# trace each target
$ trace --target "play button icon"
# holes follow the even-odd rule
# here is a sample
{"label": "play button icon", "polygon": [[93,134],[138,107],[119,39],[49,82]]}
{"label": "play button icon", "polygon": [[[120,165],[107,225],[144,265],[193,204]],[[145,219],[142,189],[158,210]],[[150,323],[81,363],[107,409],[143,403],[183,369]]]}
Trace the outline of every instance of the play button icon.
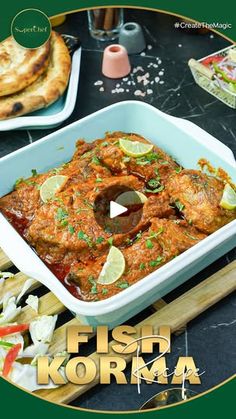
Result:
{"label": "play button icon", "polygon": [[110,201],[110,218],[112,219],[128,211],[128,208],[125,207],[113,201]]}
{"label": "play button icon", "polygon": [[125,185],[117,184],[118,185],[113,185],[102,190],[96,197],[94,204],[94,214],[96,222],[100,225],[106,233],[117,234],[124,234],[134,229],[139,223],[142,217],[143,205],[137,193],[135,201],[132,197],[132,202],[126,199],[119,202],[119,198],[123,196],[128,192],[132,192],[131,197],[136,192]]}

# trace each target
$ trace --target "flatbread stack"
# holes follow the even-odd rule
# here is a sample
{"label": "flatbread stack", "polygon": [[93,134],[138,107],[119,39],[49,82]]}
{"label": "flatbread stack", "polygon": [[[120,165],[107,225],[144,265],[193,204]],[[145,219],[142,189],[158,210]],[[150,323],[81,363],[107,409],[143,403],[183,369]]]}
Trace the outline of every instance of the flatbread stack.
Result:
{"label": "flatbread stack", "polygon": [[49,41],[42,46],[36,49],[26,49],[18,45],[11,36],[0,44],[0,120],[17,117],[34,111],[43,108],[47,107],[57,100],[64,92],[67,86],[70,74],[71,66],[71,58],[67,47],[64,41],[60,35],[53,31]]}

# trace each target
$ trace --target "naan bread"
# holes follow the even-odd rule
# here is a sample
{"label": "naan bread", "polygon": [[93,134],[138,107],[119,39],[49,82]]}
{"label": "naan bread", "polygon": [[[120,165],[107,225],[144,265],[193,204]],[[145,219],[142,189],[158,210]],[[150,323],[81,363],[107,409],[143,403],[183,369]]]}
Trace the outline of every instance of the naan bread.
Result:
{"label": "naan bread", "polygon": [[48,69],[32,84],[19,93],[6,97],[0,98],[0,120],[11,118],[29,113],[48,106],[57,100],[64,92],[67,86],[69,78],[71,66],[71,61],[69,52],[61,36],[53,31],[50,40],[51,46],[50,59]]}
{"label": "naan bread", "polygon": [[9,37],[0,44],[0,96],[8,95],[20,91],[31,84],[44,72],[48,65],[50,50],[50,43],[49,41],[42,46],[36,49],[26,49],[17,44],[13,37]]}

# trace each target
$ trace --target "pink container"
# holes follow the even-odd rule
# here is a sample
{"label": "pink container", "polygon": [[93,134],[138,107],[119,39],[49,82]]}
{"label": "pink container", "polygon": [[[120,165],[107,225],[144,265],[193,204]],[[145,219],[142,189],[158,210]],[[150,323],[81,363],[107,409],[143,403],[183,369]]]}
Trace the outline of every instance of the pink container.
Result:
{"label": "pink container", "polygon": [[102,72],[106,77],[114,79],[121,78],[126,76],[130,73],[131,69],[127,51],[124,47],[118,44],[113,44],[104,49],[102,68]]}

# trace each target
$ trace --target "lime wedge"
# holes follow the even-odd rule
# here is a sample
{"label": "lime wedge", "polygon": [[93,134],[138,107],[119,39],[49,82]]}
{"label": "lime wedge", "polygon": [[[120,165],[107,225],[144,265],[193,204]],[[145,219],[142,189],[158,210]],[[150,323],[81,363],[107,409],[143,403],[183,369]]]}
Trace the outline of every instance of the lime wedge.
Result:
{"label": "lime wedge", "polygon": [[221,198],[220,205],[221,207],[228,210],[232,210],[236,209],[236,193],[234,189],[228,184],[226,184],[224,188],[222,199]]}
{"label": "lime wedge", "polygon": [[68,178],[67,176],[60,175],[56,175],[51,177],[45,180],[45,182],[41,185],[40,192],[40,196],[43,202],[45,203],[47,202],[54,197],[55,193],[59,191],[65,184],[67,182]]}
{"label": "lime wedge", "polygon": [[127,155],[133,157],[140,157],[145,155],[152,151],[153,147],[154,147],[153,144],[149,144],[136,141],[132,141],[122,138],[119,139],[119,144],[123,152]]}
{"label": "lime wedge", "polygon": [[127,191],[118,196],[115,202],[125,207],[128,206],[136,205],[145,203],[146,202],[148,198],[142,193],[137,191]]}
{"label": "lime wedge", "polygon": [[111,246],[105,263],[99,276],[97,283],[100,284],[105,285],[111,284],[115,282],[123,275],[125,268],[125,259],[122,253],[119,249],[114,246]]}

